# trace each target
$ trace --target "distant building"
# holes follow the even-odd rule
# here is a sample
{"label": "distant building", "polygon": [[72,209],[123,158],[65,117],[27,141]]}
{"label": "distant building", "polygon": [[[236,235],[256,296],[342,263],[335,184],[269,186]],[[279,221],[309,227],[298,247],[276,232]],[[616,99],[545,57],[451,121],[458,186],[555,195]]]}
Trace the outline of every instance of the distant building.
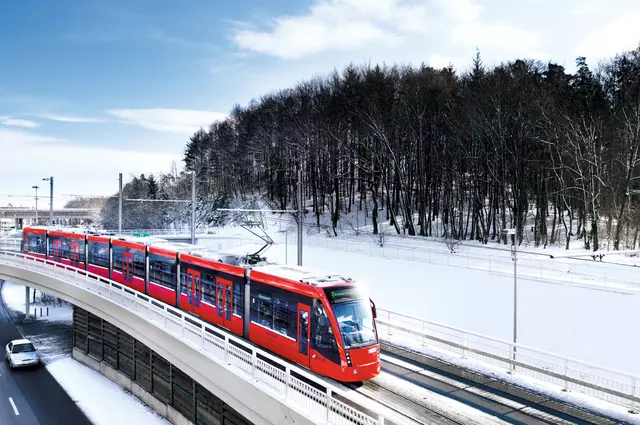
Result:
{"label": "distant building", "polygon": [[15,227],[15,220],[12,218],[0,218],[0,229],[2,230],[6,230]]}

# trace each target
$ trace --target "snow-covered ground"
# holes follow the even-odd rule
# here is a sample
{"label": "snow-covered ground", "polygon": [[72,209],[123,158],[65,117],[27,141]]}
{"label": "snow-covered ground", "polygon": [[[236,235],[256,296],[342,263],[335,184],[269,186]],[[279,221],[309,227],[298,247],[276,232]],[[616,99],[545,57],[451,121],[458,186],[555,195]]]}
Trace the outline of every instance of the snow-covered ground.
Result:
{"label": "snow-covered ground", "polygon": [[[505,370],[474,359],[462,358],[434,347],[424,346],[419,342],[413,341],[399,335],[385,337],[397,346],[406,348],[414,352],[422,353],[431,358],[435,358],[449,364],[455,365],[482,375],[486,376],[524,388],[542,396],[552,399],[560,400],[572,405],[581,407],[589,411],[600,414],[604,417],[611,418],[622,423],[636,424],[640,425],[640,417],[636,414],[629,413],[627,408],[620,406],[576,392],[567,392],[561,387],[519,374],[509,374]],[[412,363],[406,362],[392,356],[382,355],[382,361],[394,363],[418,373],[427,374],[428,372]]]}
{"label": "snow-covered ground", "polygon": [[[72,318],[71,305],[63,300],[44,294],[36,290],[36,299],[33,303],[33,288],[30,291],[30,316],[36,315],[37,320],[57,322],[65,322],[72,323]],[[26,302],[26,295],[25,286],[11,282],[4,282],[2,293],[5,304],[13,310],[24,313]]]}
{"label": "snow-covered ground", "polygon": [[[348,252],[341,248],[341,243],[348,244],[355,239],[364,244],[370,244],[373,251],[377,248],[370,235],[342,235],[337,238],[328,238],[328,247],[305,245],[303,252],[303,266],[327,273],[341,273],[367,285],[375,302],[381,307],[505,340],[511,340],[513,333],[513,275],[509,274],[510,251],[489,250],[481,246],[460,246],[457,254],[447,254],[452,258],[460,258],[461,253],[471,253],[477,257],[485,257],[486,268],[468,268],[465,261],[458,263],[451,259],[452,266],[405,259],[383,258],[362,253]],[[633,337],[634,323],[640,323],[640,291],[631,289],[610,288],[603,279],[594,278],[594,285],[576,285],[561,279],[566,273],[554,272],[551,280],[518,277],[518,343],[640,376],[640,364],[635,353],[640,349],[640,341]],[[271,224],[267,232],[278,243],[264,252],[270,261],[292,264],[296,264],[295,229],[291,229],[288,238],[289,245],[284,245],[285,235],[279,232],[285,225]],[[635,268],[601,262],[562,259],[584,274],[596,276],[605,268],[611,273],[640,281],[640,275]],[[397,237],[386,240],[409,247],[416,246],[446,252],[448,248],[441,242]],[[199,243],[224,249],[234,247],[243,242],[233,239],[202,239]],[[251,237],[249,233],[239,228],[227,227],[216,231],[220,235]],[[490,256],[505,260],[507,273],[496,273],[489,270],[492,263]],[[541,267],[554,267],[558,260],[530,254]],[[564,252],[554,248],[553,252]]]}
{"label": "snow-covered ground", "polygon": [[[24,335],[32,340],[43,357],[43,361],[49,371],[92,422],[96,425],[137,425],[141,424],[160,425],[170,424],[138,399],[104,376],[70,357],[68,347],[55,346],[61,342],[49,338],[45,331],[45,335]],[[36,295],[37,321],[48,322],[53,326],[61,324],[72,325],[72,310],[70,304],[42,294],[38,291]],[[2,297],[7,308],[16,312],[24,312],[25,304],[25,286],[5,281],[2,286]],[[49,306],[49,316],[44,316],[44,310]],[[40,307],[43,307],[43,316],[40,318]],[[115,410],[112,406],[119,406]]]}
{"label": "snow-covered ground", "polygon": [[142,403],[138,399],[104,376],[70,357],[66,357],[46,366],[49,371],[92,422],[96,425],[130,424],[135,425],[145,424],[154,425],[168,425],[168,422]]}

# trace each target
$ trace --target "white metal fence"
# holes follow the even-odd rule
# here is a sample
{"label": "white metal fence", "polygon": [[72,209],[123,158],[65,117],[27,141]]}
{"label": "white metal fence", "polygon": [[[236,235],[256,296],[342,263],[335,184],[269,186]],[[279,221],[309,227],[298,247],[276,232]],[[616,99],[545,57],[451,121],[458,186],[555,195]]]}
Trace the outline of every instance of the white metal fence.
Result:
{"label": "white metal fence", "polygon": [[[105,232],[116,234],[124,235],[143,234],[147,234],[150,236],[175,235],[181,235],[190,236],[190,230],[178,229],[127,229],[120,232],[117,230],[105,230]],[[196,229],[196,235],[205,234],[215,234],[216,232],[210,229]]]}
{"label": "white metal fence", "polygon": [[[486,271],[496,274],[513,276],[513,263],[509,255],[492,255],[487,252],[476,251],[451,253],[443,249],[439,250],[388,243],[380,246],[367,239],[361,242],[343,238],[333,238],[311,235],[304,235],[302,244],[312,247],[318,247],[341,251],[352,252],[375,257],[407,260]],[[518,277],[542,281],[559,282],[626,290],[640,290],[640,273],[633,273],[638,269],[628,266],[610,266],[606,264],[586,261],[575,262],[547,259],[535,259],[523,252],[518,254],[517,271]],[[296,234],[288,233],[288,244],[295,244],[297,239]]]}
{"label": "white metal fence", "polygon": [[[515,370],[516,374],[532,377],[541,381],[558,385],[568,391],[574,390],[597,398],[630,408],[640,409],[640,377],[561,356],[551,353],[517,344],[514,357],[514,344],[504,341],[384,309],[378,308],[378,328],[381,340],[389,342],[393,345],[399,345],[394,335],[405,337],[419,346],[424,345],[435,347],[464,358],[474,359],[509,370]],[[414,351],[419,351],[419,347],[408,347]]]}
{"label": "white metal fence", "polygon": [[[230,369],[241,379],[260,383],[259,388],[304,412],[315,422],[342,425],[351,424],[366,425],[383,424],[385,420],[378,405],[364,401],[355,394],[349,394],[323,380],[264,351],[257,349],[243,340],[235,336],[198,319],[185,315],[182,311],[163,304],[152,302],[150,298],[142,294],[136,295],[125,290],[122,285],[91,273],[50,261],[5,251],[0,253],[0,264],[31,270],[41,274],[53,277],[64,283],[78,287],[120,305],[201,351],[222,366]],[[320,390],[297,378],[295,374],[316,383],[327,391]],[[393,417],[393,423],[401,425],[404,421]],[[260,357],[268,359],[264,361]]]}
{"label": "white metal fence", "polygon": [[0,251],[14,251],[16,252],[20,251],[21,245],[21,239],[11,238],[0,238]]}

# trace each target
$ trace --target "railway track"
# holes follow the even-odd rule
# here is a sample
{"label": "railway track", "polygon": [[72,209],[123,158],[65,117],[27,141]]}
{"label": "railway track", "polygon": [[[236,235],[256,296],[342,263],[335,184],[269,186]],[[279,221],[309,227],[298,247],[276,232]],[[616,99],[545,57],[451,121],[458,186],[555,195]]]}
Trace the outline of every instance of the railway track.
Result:
{"label": "railway track", "polygon": [[[493,380],[485,377],[485,382],[478,382],[452,375],[446,372],[383,352],[383,371],[378,377],[362,383],[354,384],[335,384],[348,394],[361,396],[390,412],[390,417],[385,417],[385,423],[395,425],[399,422],[423,425],[499,425],[506,424],[529,425],[609,425],[621,423],[611,419],[599,417],[577,408],[525,393],[509,393],[504,390]],[[372,412],[363,411],[371,416]]]}

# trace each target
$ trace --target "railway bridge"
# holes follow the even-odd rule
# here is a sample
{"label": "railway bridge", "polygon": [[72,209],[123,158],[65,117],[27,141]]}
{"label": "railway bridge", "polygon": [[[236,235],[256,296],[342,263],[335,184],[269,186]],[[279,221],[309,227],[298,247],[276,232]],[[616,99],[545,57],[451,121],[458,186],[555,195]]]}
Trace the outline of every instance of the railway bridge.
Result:
{"label": "railway bridge", "polygon": [[[384,416],[375,404],[364,398],[358,400],[326,382],[232,335],[169,306],[154,302],[147,296],[130,290],[114,282],[89,273],[56,263],[5,251],[0,254],[0,279],[25,285],[27,301],[29,286],[74,304],[74,358],[99,371],[130,391],[174,424],[212,424],[216,423],[255,424],[288,424],[307,425],[315,423],[376,425],[384,423]],[[405,425],[401,419],[395,419],[391,423]]]}
{"label": "railway bridge", "polygon": [[[35,208],[17,207],[0,207],[0,222],[2,222],[4,227],[12,227],[19,229],[29,225],[50,225],[49,221],[50,209],[46,209],[38,208],[37,213]],[[99,217],[100,210],[95,208],[59,208],[53,210],[53,225],[75,225],[91,223]]]}

